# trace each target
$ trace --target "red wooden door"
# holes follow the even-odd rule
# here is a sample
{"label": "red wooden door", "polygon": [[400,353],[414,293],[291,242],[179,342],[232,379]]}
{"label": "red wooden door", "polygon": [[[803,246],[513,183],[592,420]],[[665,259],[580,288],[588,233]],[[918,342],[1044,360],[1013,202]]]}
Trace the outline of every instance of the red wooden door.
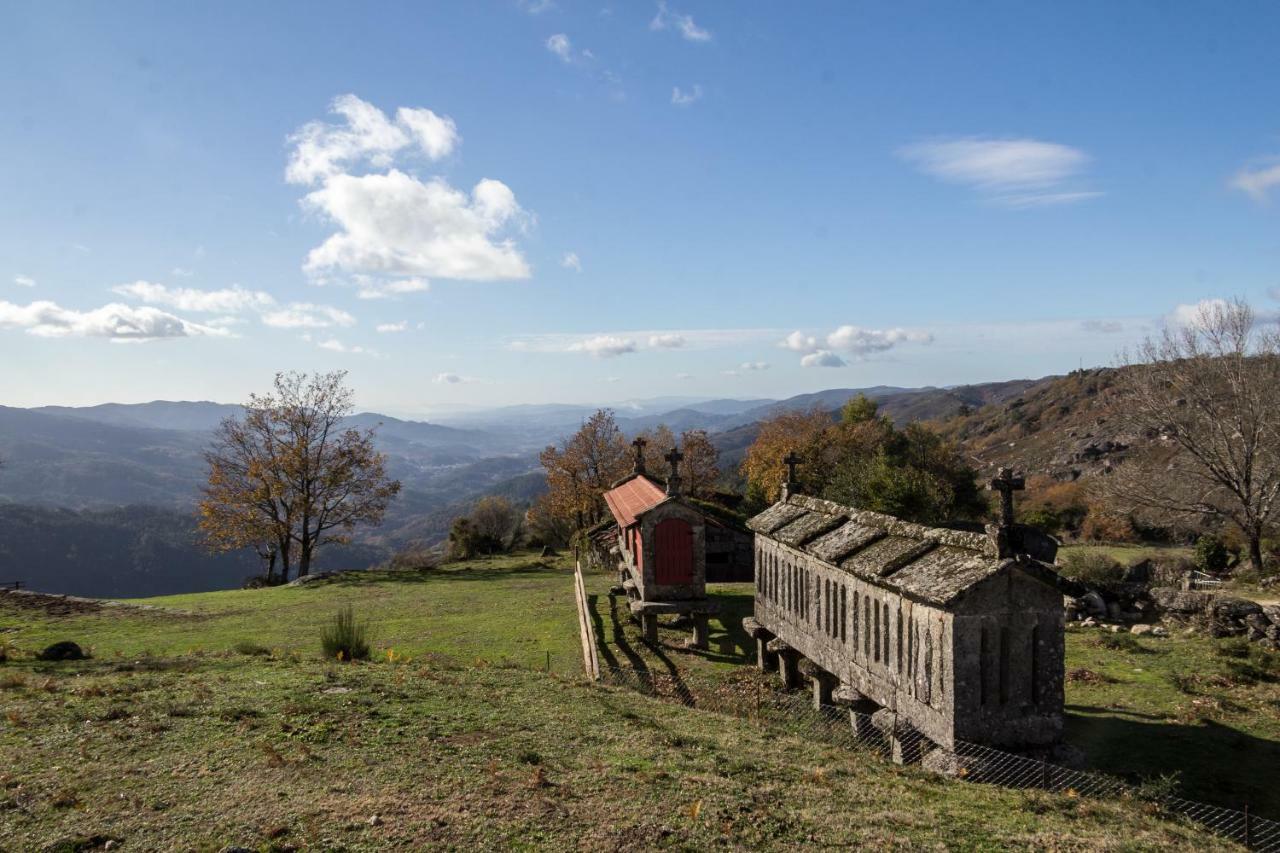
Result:
{"label": "red wooden door", "polygon": [[693,534],[690,524],[680,519],[670,518],[658,523],[655,532],[655,579],[658,584],[665,585],[689,584],[693,582]]}

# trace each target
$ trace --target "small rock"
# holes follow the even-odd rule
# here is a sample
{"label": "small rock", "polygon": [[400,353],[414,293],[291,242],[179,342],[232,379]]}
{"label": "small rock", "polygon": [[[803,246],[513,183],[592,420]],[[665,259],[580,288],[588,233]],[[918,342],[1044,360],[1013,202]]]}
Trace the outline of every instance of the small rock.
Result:
{"label": "small rock", "polygon": [[367,822],[369,826],[381,826],[383,823],[383,819],[379,815],[375,814],[370,817]]}
{"label": "small rock", "polygon": [[1107,616],[1107,606],[1101,595],[1095,591],[1090,591],[1079,599],[1080,604],[1089,615],[1100,618]]}
{"label": "small rock", "polygon": [[1116,624],[1108,626],[1111,633],[1116,634],[1124,632],[1125,630],[1124,626]]}
{"label": "small rock", "polygon": [[1148,624],[1133,624],[1130,629],[1130,633],[1138,636],[1153,634],[1156,627]]}
{"label": "small rock", "polygon": [[1152,628],[1151,635],[1159,637],[1164,637],[1168,635],[1167,629],[1162,626],[1157,625]]}

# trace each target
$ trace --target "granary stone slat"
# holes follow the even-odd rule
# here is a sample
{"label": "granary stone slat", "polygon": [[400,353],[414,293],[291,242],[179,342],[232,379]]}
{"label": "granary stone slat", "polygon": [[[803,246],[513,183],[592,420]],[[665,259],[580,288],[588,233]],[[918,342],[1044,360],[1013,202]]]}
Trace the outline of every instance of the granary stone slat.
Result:
{"label": "granary stone slat", "polygon": [[887,534],[882,530],[850,520],[839,527],[819,537],[806,545],[804,550],[827,563],[837,564],[857,551],[866,547]]}
{"label": "granary stone slat", "polygon": [[[886,573],[890,574],[915,556],[923,554],[926,549],[921,541],[900,536],[888,535],[840,562],[839,567],[848,572],[879,582]],[[927,547],[932,547],[933,543],[929,542]]]}
{"label": "granary stone slat", "polygon": [[908,596],[916,599],[945,605],[950,603],[962,593],[980,581],[1000,571],[1007,561],[997,561],[969,550],[945,546],[932,549],[901,568],[892,576],[892,585]]}
{"label": "granary stone slat", "polygon": [[778,503],[751,519],[748,523],[748,527],[754,531],[760,533],[771,534],[788,524],[805,515],[810,511],[802,506],[786,503]]}
{"label": "granary stone slat", "polygon": [[776,531],[772,534],[777,540],[793,547],[799,547],[820,536],[842,525],[846,521],[846,516],[814,512],[810,512]]}

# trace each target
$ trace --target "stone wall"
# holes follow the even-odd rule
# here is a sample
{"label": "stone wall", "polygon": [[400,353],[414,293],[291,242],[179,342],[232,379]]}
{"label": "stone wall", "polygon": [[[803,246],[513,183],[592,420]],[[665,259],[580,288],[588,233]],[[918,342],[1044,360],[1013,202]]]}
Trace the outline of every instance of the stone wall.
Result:
{"label": "stone wall", "polygon": [[706,524],[706,570],[708,583],[751,583],[754,579],[754,536],[749,532],[717,524]]}

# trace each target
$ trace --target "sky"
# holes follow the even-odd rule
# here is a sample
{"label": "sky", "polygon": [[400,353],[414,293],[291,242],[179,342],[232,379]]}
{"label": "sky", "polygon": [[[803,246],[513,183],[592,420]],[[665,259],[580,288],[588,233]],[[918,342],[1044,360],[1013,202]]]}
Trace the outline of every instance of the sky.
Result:
{"label": "sky", "polygon": [[281,370],[348,370],[360,407],[411,417],[458,407],[552,402],[595,403],[659,396],[780,397],[831,387],[948,385],[1039,376],[1114,362],[1121,351],[1204,300],[1244,297],[1268,320],[1280,309],[1280,52],[1274,48],[1280,10],[1274,3],[775,2],[507,0],[419,3],[42,3],[0,3],[0,405],[24,406],[179,399],[243,400]]}

